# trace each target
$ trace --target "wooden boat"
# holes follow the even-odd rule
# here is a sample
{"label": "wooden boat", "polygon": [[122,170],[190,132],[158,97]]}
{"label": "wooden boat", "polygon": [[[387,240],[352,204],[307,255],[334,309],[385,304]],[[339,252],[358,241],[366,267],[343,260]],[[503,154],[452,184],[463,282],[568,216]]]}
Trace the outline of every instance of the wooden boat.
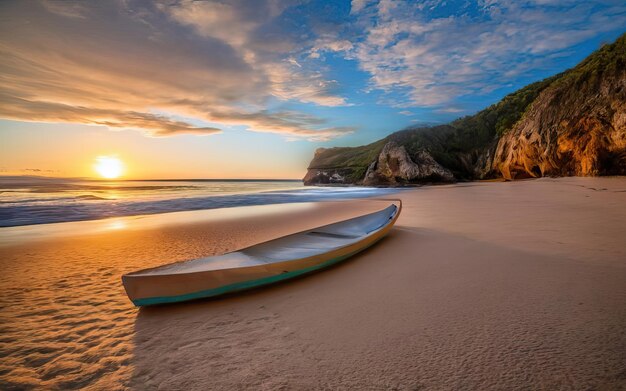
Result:
{"label": "wooden boat", "polygon": [[397,205],[393,203],[383,210],[272,240],[237,251],[133,272],[122,276],[122,282],[129,297],[136,306],[141,306],[179,302],[201,298],[212,297],[270,284],[292,278],[333,265],[367,248],[385,236],[396,222],[401,210],[402,202],[393,200]]}

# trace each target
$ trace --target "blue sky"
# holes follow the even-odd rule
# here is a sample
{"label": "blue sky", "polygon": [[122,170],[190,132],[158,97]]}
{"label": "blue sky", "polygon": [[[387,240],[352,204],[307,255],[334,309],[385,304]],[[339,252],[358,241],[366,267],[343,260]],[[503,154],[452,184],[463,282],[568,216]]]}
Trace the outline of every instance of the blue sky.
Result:
{"label": "blue sky", "polygon": [[427,1],[413,2],[356,0],[348,2],[269,0],[249,1],[178,1],[146,2],[129,0],[101,2],[7,1],[0,3],[0,65],[3,81],[0,85],[0,133],[1,139],[0,174],[17,174],[37,171],[63,176],[88,176],[94,155],[113,154],[128,162],[128,177],[302,177],[315,148],[369,143],[407,126],[443,123],[484,108],[516,89],[574,66],[601,45],[612,41],[626,30],[626,5],[621,1],[563,1],[541,0]]}

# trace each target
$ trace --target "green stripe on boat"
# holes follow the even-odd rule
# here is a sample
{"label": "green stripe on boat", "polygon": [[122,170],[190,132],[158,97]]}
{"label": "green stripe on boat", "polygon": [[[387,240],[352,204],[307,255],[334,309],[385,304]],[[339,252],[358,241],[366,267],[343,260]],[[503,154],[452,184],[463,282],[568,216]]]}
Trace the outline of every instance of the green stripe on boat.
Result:
{"label": "green stripe on boat", "polygon": [[367,246],[356,251],[311,267],[290,272],[280,274],[255,280],[245,281],[227,285],[217,288],[182,295],[162,297],[156,297],[133,300],[133,304],[137,306],[144,306],[174,303],[198,299],[208,298],[250,289],[289,279],[331,266],[348,258],[370,247],[383,238],[381,237]]}

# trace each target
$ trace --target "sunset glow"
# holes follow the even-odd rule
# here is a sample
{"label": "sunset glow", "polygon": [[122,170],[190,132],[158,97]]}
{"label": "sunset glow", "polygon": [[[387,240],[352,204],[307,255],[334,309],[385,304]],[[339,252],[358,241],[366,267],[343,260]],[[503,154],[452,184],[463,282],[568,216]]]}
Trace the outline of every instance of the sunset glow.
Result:
{"label": "sunset glow", "polygon": [[115,179],[120,177],[123,171],[123,164],[121,160],[116,157],[112,156],[100,156],[96,158],[96,163],[94,166],[95,171],[103,178],[108,179]]}
{"label": "sunset glow", "polygon": [[123,179],[200,178],[303,178],[316,149],[369,144],[405,127],[443,124],[486,108],[524,86],[572,67],[604,43],[614,41],[623,31],[623,7],[620,1],[558,2],[484,2],[294,1],[172,1],[143,2],[132,1],[0,1],[0,38],[2,74],[0,116],[0,168],[4,175],[36,175],[60,177],[109,177],[116,167],[97,175],[90,163],[98,155],[116,153],[124,157]]}

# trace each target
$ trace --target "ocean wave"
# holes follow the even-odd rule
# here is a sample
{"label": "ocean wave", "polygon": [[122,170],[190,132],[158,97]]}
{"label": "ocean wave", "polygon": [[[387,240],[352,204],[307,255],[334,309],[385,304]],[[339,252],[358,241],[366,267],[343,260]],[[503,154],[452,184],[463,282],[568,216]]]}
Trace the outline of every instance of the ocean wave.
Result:
{"label": "ocean wave", "polygon": [[109,198],[92,195],[77,195],[79,196],[55,197],[50,197],[41,199],[39,198],[26,198],[14,200],[6,200],[0,201],[0,205],[4,204],[23,205],[27,205],[33,203],[56,203],[60,202],[83,201],[105,201],[112,200]]}
{"label": "ocean wave", "polygon": [[286,191],[273,191],[243,194],[221,195],[164,199],[148,201],[112,200],[106,199],[106,202],[93,202],[103,200],[95,196],[83,196],[73,197],[72,201],[62,200],[49,200],[45,202],[9,203],[5,202],[0,205],[0,227],[4,227],[98,219],[103,218],[195,210],[224,208],[242,206],[321,201],[335,199],[348,199],[368,197],[389,194],[400,191],[396,189],[366,188],[347,188],[316,188]]}

